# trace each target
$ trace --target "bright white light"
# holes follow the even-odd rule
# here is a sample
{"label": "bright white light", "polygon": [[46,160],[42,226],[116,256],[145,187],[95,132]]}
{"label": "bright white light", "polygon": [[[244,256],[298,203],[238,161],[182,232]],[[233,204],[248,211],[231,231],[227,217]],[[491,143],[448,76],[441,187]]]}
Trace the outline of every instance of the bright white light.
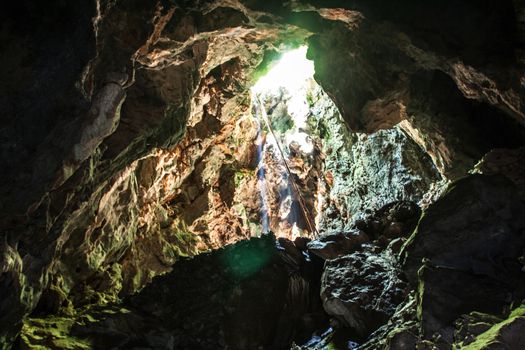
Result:
{"label": "bright white light", "polygon": [[307,94],[310,88],[310,83],[313,78],[314,72],[314,63],[306,58],[307,49],[306,45],[283,54],[280,59],[269,71],[265,76],[260,78],[258,82],[252,88],[252,93],[255,96],[269,96],[276,95],[279,89],[284,88],[287,92],[288,99],[287,104],[287,111],[293,119],[295,128],[287,132],[286,139],[287,144],[293,142],[297,142],[300,146],[300,150],[305,153],[311,153],[313,149],[313,145],[311,140],[306,133],[298,131],[307,127],[307,119],[310,112],[310,108],[307,101]]}
{"label": "bright white light", "polygon": [[300,48],[284,53],[279,61],[264,77],[260,78],[253,88],[252,88],[255,93],[276,90],[280,87],[284,87],[290,92],[296,91],[302,88],[307,80],[313,77],[314,71],[314,63],[306,58],[307,47],[305,46],[300,47]]}
{"label": "bright white light", "polygon": [[[273,152],[277,152],[277,148],[285,150],[280,162],[284,169],[286,158],[290,158],[292,150],[299,150],[303,153],[310,154],[314,149],[314,144],[312,140],[303,130],[308,130],[308,118],[311,112],[311,107],[308,101],[308,94],[312,92],[314,69],[314,63],[306,58],[307,47],[305,46],[283,54],[278,62],[269,70],[265,76],[260,78],[251,90],[254,116],[262,123],[266,124],[268,131],[265,143],[261,142],[258,151],[258,159],[260,163],[260,169],[272,171],[271,167],[265,164],[265,153],[274,148]],[[293,119],[293,126],[286,130],[280,130],[276,136],[273,132],[271,126],[271,118],[281,118],[280,113],[268,116],[267,103],[272,103],[276,102],[285,104],[287,115]],[[268,199],[265,176],[259,178],[262,205],[261,212],[263,232],[269,231],[269,218],[272,214],[268,205],[264,205]],[[290,192],[283,198],[279,198],[279,208],[278,213],[281,223],[286,222],[291,210],[293,200]],[[274,227],[278,236],[282,233],[286,236],[291,233],[292,239],[302,235],[301,231],[294,222],[292,228]],[[273,171],[280,171],[278,166]],[[263,131],[259,129],[260,135],[263,135]],[[279,232],[284,228],[285,232]],[[286,153],[287,149],[290,153]]]}
{"label": "bright white light", "polygon": [[301,151],[301,152],[306,153],[308,154],[312,152],[314,148],[314,146],[310,137],[306,133],[302,132],[298,132],[291,134],[287,135],[286,140],[289,145],[293,142],[299,143],[298,144]]}

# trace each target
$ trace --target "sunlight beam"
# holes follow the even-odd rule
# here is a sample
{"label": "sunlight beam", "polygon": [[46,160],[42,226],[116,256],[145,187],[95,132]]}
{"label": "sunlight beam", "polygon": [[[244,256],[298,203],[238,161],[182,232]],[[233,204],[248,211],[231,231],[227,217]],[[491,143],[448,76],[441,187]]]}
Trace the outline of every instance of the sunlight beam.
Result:
{"label": "sunlight beam", "polygon": [[252,89],[253,92],[258,93],[269,91],[276,90],[280,87],[284,87],[290,92],[299,90],[305,85],[305,81],[313,77],[314,71],[314,63],[306,58],[307,46],[301,46],[300,48],[284,53],[276,65],[271,68],[267,74],[259,79]]}

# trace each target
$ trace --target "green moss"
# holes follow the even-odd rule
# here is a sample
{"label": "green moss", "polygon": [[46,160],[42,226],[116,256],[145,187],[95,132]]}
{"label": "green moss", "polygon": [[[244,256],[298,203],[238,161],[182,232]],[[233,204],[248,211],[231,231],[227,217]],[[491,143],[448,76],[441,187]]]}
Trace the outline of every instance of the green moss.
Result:
{"label": "green moss", "polygon": [[186,257],[195,255],[198,253],[195,247],[198,242],[197,237],[193,233],[186,231],[179,231],[175,233],[175,238],[176,244],[173,246],[178,253],[177,253],[179,257]]}
{"label": "green moss", "polygon": [[427,217],[427,212],[428,211],[424,210],[421,215],[415,228],[413,232],[402,246],[400,256],[402,256],[402,257],[406,255],[406,251],[414,242],[417,236],[420,226],[424,219],[426,215]]}
{"label": "green moss", "polygon": [[20,337],[20,342],[23,348],[32,349],[47,349],[51,348],[70,349],[91,349],[93,348],[89,340],[77,338],[69,335],[72,327],[75,323],[74,318],[54,317],[50,317],[45,319],[25,319]]}
{"label": "green moss", "polygon": [[253,172],[246,170],[236,170],[234,174],[234,181],[236,188],[239,188],[243,182],[244,179],[253,174],[251,173]]}
{"label": "green moss", "polygon": [[525,304],[522,304],[522,305],[513,310],[510,315],[510,318],[517,317],[525,316]]}
{"label": "green moss", "polygon": [[315,102],[313,92],[312,90],[308,90],[306,96],[306,98],[308,105],[310,108],[314,106]]}
{"label": "green moss", "polygon": [[80,317],[80,322],[84,324],[97,322],[97,320],[92,316],[88,314],[84,315],[82,315],[81,319]]}
{"label": "green moss", "polygon": [[478,312],[471,312],[469,315],[473,317],[474,319],[478,320],[482,323],[488,323],[493,324],[498,323],[502,321],[502,319],[496,316],[484,313]]}
{"label": "green moss", "polygon": [[61,316],[51,316],[44,318],[27,318],[23,321],[23,325],[20,336],[20,347],[24,349],[93,349],[94,347],[91,341],[71,334],[74,333],[74,329],[88,328],[93,326],[97,327],[99,322],[103,321],[108,315],[125,314],[131,312],[117,304],[113,305],[97,306],[91,305],[75,310],[75,314],[67,317]]}
{"label": "green moss", "polygon": [[423,275],[424,275],[426,269],[428,269],[428,268],[425,264],[425,262],[423,262],[423,266],[419,269],[417,273],[418,275],[418,283],[416,292],[417,306],[416,311],[417,319],[422,322],[423,316],[423,303],[425,288]]}
{"label": "green moss", "polygon": [[521,305],[521,306],[515,309],[506,320],[496,324],[488,330],[477,337],[475,341],[465,346],[460,347],[461,350],[476,350],[483,349],[487,348],[492,345],[500,345],[500,341],[499,338],[502,330],[516,320],[516,319],[525,317],[525,305]]}
{"label": "green moss", "polygon": [[163,254],[170,259],[176,259],[179,257],[189,257],[198,254],[197,245],[199,240],[197,236],[191,232],[185,222],[181,220],[174,220],[168,229],[170,231],[163,247]]}

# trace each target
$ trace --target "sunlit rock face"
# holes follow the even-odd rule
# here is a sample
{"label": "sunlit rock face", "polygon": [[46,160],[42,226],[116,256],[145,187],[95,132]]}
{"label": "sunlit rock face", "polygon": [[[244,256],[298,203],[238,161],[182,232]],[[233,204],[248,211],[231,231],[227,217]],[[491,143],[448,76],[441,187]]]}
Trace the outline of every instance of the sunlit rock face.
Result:
{"label": "sunlit rock face", "polygon": [[317,86],[311,90],[310,100],[312,111],[310,122],[311,127],[322,141],[322,151],[324,155],[324,171],[329,190],[324,201],[323,214],[320,218],[320,225],[325,231],[342,230],[348,227],[358,214],[367,210],[376,210],[391,202],[402,200],[418,202],[423,205],[427,200],[431,200],[432,194],[439,185],[441,178],[431,160],[411,138],[398,126],[388,130],[383,130],[370,134],[351,132],[343,121],[341,115],[330,98]]}
{"label": "sunlit rock face", "polygon": [[326,233],[347,230],[358,214],[367,210],[375,210],[393,201],[406,200],[424,203],[431,201],[432,193],[439,184],[441,177],[428,155],[398,126],[389,130],[382,130],[370,135],[352,132],[344,122],[337,107],[323,90],[313,79],[313,62],[305,60],[306,47],[283,55],[282,61],[252,88],[253,114],[258,119],[262,131],[258,167],[260,196],[264,204],[263,212],[266,228],[278,235],[294,238],[300,232]]}
{"label": "sunlit rock face", "polygon": [[[29,119],[41,120],[45,127],[24,134],[16,131],[2,145],[9,170],[2,184],[2,210],[9,215],[2,217],[2,284],[2,310],[8,310],[0,320],[2,346],[8,346],[19,325],[20,316],[36,309],[40,313],[53,312],[91,303],[105,302],[136,291],[157,274],[165,272],[179,258],[249,237],[249,221],[259,222],[258,218],[244,219],[243,208],[236,207],[250,182],[239,188],[233,180],[254,167],[255,152],[252,146],[256,133],[255,125],[244,117],[250,109],[248,90],[257,66],[263,61],[266,49],[284,49],[284,42],[303,40],[307,31],[288,25],[257,22],[259,15],[234,2],[189,5],[181,8],[169,3],[94,2],[88,9],[59,4],[45,9],[43,16],[50,16],[32,31],[16,33],[16,18],[7,22],[7,35],[12,34],[12,54],[28,55],[16,45],[17,38],[28,41],[43,59],[24,69],[17,60],[7,60],[8,70],[38,72],[33,87],[37,108],[24,108],[28,98],[23,86],[14,85],[10,94],[13,130],[19,130]],[[66,38],[64,48],[50,40],[39,43],[39,30],[50,30],[49,26]],[[54,24],[53,10],[71,16],[73,32]],[[44,53],[55,48],[65,57],[72,49],[76,55],[61,68],[54,63],[61,59]],[[67,90],[67,105],[50,95],[56,96]],[[23,2],[20,15],[36,10]],[[77,40],[82,49],[66,44]],[[15,112],[25,114],[23,119],[15,119]]]}
{"label": "sunlit rock face", "polygon": [[[522,13],[523,5],[507,1],[498,6],[488,2],[471,2],[456,6],[450,2],[431,1],[417,7],[410,1],[393,4],[380,4],[376,2],[357,1],[336,14],[330,11],[313,10],[298,12],[295,21],[311,28],[323,27],[317,34],[309,38],[310,54],[316,63],[316,78],[333,99],[351,128],[357,131],[371,132],[391,127],[399,123],[415,142],[425,149],[442,175],[453,180],[464,175],[484,153],[495,147],[515,148],[523,142],[523,132],[519,131],[524,122],[523,49],[514,21],[506,19]],[[460,25],[456,19],[468,17],[472,20]],[[339,47],[347,48],[345,55],[340,53]],[[496,124],[500,133],[492,132]],[[337,79],[342,75],[348,79]],[[510,137],[501,138],[502,133]]]}

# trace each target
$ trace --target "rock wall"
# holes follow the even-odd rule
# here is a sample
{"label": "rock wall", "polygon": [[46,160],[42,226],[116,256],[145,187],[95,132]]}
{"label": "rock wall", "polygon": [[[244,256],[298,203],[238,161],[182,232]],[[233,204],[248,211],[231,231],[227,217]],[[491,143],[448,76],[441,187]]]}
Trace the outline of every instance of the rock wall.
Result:
{"label": "rock wall", "polygon": [[[254,73],[265,57],[265,52],[283,48],[286,43],[305,38],[306,31],[284,24],[256,22],[260,15],[235,2],[193,3],[182,8],[167,2],[93,1],[87,9],[61,3],[45,8],[34,29],[27,28],[16,21],[27,16],[23,21],[38,17],[42,8],[23,1],[13,10],[14,17],[7,19],[3,35],[10,40],[11,55],[20,55],[20,60],[6,58],[5,68],[10,75],[25,74],[34,84],[30,93],[25,84],[6,86],[9,122],[5,130],[18,130],[14,135],[7,132],[2,147],[7,172],[2,183],[2,229],[1,290],[7,292],[1,303],[1,345],[7,347],[19,329],[21,317],[29,312],[54,312],[94,302],[105,302],[136,291],[158,273],[166,272],[178,257],[193,254],[247,237],[233,203],[234,189],[221,185],[231,177],[226,168],[235,162],[234,169],[250,168],[252,156],[250,122],[241,120],[249,105],[247,92]],[[51,30],[60,34],[57,38],[40,41],[42,33]],[[31,120],[41,120],[45,127],[33,127]],[[67,19],[61,27],[54,11]],[[24,132],[24,123],[30,124],[31,132]],[[32,94],[38,96],[27,109]],[[42,60],[31,60],[33,54]]]}
{"label": "rock wall", "polygon": [[325,155],[324,170],[329,188],[320,224],[323,231],[341,231],[349,228],[353,220],[366,210],[376,210],[391,202],[404,200],[424,203],[426,199],[441,183],[441,176],[428,156],[399,126],[369,134],[351,131],[344,122],[337,108],[329,97],[319,87],[311,91],[311,113],[310,122],[312,130],[322,142],[322,150]]}
{"label": "rock wall", "polygon": [[423,195],[434,181],[461,179],[486,154],[477,171],[504,174],[520,186],[519,167],[495,162],[493,148],[507,149],[511,159],[520,159],[513,149],[524,144],[525,97],[523,1],[416,2],[407,0],[388,5],[378,1],[281,2],[277,1],[115,1],[93,0],[81,4],[62,2],[40,4],[21,0],[2,11],[0,109],[4,112],[0,132],[0,158],[3,171],[0,186],[0,347],[9,349],[20,330],[23,318],[29,314],[74,313],[74,308],[110,302],[139,290],[157,274],[168,272],[177,259],[250,237],[259,218],[255,189],[254,143],[257,138],[257,127],[249,117],[250,101],[247,90],[281,50],[306,42],[317,69],[315,78],[338,107],[353,136],[342,130],[333,107],[317,104],[321,118],[315,123],[319,133],[326,132],[332,145],[325,149],[327,171],[322,181],[330,186],[327,216],[317,219],[328,228],[342,229],[357,212],[367,207],[378,208],[392,200],[406,199],[430,202]]}
{"label": "rock wall", "polygon": [[[346,8],[335,15],[329,11],[297,11],[293,19],[309,28],[323,28],[309,39],[310,55],[316,63],[316,78],[338,106],[344,118],[355,131],[372,132],[379,129],[389,128],[400,122],[403,128],[431,156],[439,171],[447,178],[458,179],[485,153],[494,147],[516,147],[523,142],[523,134],[518,124],[523,125],[523,52],[513,20],[520,7],[513,7],[510,1],[497,5],[491,1],[479,2],[471,1],[457,5],[434,1],[416,5],[410,1],[387,5],[376,2],[357,2],[346,6],[338,1],[334,3]],[[499,134],[490,129],[497,124]],[[470,18],[466,24],[458,18]],[[512,135],[501,140],[500,134]],[[345,48],[345,54],[340,53],[341,46]]]}
{"label": "rock wall", "polygon": [[[158,277],[139,294],[127,300],[124,304],[84,309],[72,317],[31,318],[24,325],[21,346],[25,348],[44,346],[51,348],[60,348],[67,344],[78,347],[127,349],[138,346],[161,349],[197,348],[204,349],[221,348],[244,349],[286,349],[293,339],[302,341],[320,324],[327,324],[320,304],[319,291],[316,282],[320,275],[319,261],[306,260],[292,242],[280,240],[284,245],[277,249],[275,238],[266,236],[241,242],[231,246],[202,254],[198,258],[180,261],[168,275]],[[51,323],[57,324],[53,330],[46,326]]]}

